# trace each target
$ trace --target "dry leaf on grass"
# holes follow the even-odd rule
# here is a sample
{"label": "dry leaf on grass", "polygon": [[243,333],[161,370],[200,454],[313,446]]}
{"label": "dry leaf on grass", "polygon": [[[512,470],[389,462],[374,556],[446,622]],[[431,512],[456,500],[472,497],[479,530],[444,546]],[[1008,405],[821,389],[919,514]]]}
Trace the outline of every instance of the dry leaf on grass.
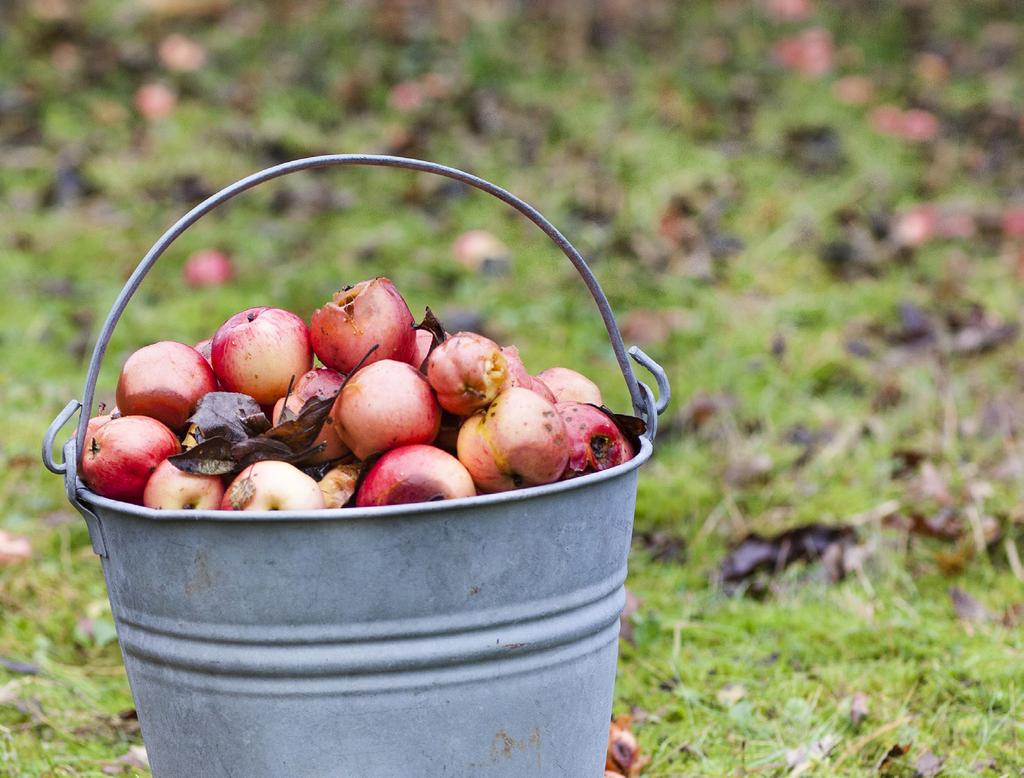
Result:
{"label": "dry leaf on grass", "polygon": [[636,778],[649,761],[649,757],[642,754],[637,741],[631,730],[632,717],[628,715],[623,715],[615,718],[610,724],[608,746],[605,769],[607,774],[619,775],[625,778]]}
{"label": "dry leaf on grass", "polygon": [[[750,535],[733,548],[720,564],[719,573],[724,583],[738,583],[760,571],[770,572],[780,572],[796,561],[813,561],[833,557],[836,551],[842,551],[856,543],[856,531],[850,526],[830,526],[815,523],[801,526],[773,536],[766,537],[755,533]],[[840,553],[840,564],[831,572],[840,578],[844,570]]]}
{"label": "dry leaf on grass", "polygon": [[879,759],[876,763],[874,769],[875,773],[884,773],[896,765],[894,763],[908,753],[911,747],[910,743],[904,744],[896,743],[887,750]]}

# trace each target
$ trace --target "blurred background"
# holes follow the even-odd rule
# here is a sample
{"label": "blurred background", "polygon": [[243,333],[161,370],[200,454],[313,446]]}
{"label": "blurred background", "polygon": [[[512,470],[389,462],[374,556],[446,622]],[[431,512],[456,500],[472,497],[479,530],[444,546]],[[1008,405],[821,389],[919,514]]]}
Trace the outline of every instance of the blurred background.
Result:
{"label": "blurred background", "polygon": [[[147,774],[98,565],[82,524],[37,455],[45,426],[80,389],[94,338],[119,288],[154,240],[196,202],[257,168],[312,154],[363,151],[421,157],[466,169],[509,189],[540,209],[580,248],[609,295],[627,343],[638,343],[669,369],[674,396],[641,483],[616,704],[640,739],[644,775],[1009,775],[1023,763],[1021,677],[1024,367],[1018,339],[1024,260],[1024,12],[1014,0],[835,0],[672,2],[485,0],[373,2],[186,0],[6,0],[0,6],[0,396],[6,417],[0,448],[0,770],[11,775]],[[299,174],[259,187],[198,223],[162,258],[128,308],[107,355],[98,397],[110,403],[119,365],[134,348],[164,338],[196,343],[237,310],[254,305],[284,306],[306,317],[338,288],[381,273],[395,279],[417,317],[428,304],[451,329],[474,328],[519,347],[532,372],[560,363],[591,375],[618,411],[629,405],[596,310],[574,270],[533,225],[499,202],[446,180],[389,170],[355,168]]]}

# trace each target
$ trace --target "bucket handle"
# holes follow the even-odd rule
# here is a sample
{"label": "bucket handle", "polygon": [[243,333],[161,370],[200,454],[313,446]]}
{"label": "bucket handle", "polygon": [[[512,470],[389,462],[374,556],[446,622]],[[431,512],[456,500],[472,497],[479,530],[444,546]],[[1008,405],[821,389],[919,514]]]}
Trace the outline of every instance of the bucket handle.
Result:
{"label": "bucket handle", "polygon": [[[276,165],[250,175],[224,188],[197,205],[172,225],[148,251],[125,284],[104,322],[92,354],[86,378],[81,406],[73,409],[71,403],[51,424],[44,453],[44,462],[51,470],[68,476],[67,458],[70,454],[78,463],[83,452],[74,452],[73,440],[83,440],[91,413],[100,366],[113,331],[131,298],[156,261],[177,238],[203,216],[237,195],[264,182],[301,170],[348,165],[359,165],[400,168],[443,176],[482,190],[513,207],[537,225],[561,250],[578,271],[596,303],[609,337],[613,351],[629,391],[634,411],[644,419],[648,428],[645,434],[653,443],[657,427],[657,415],[664,411],[670,399],[670,387],[664,369],[635,345],[627,351],[609,303],[596,278],[579,252],[538,210],[506,190],[484,179],[455,168],[423,160],[387,155],[355,154],[335,154],[304,158]],[[62,466],[52,461],[52,444],[57,432],[77,410],[79,414],[76,435],[64,450],[65,461]],[[654,375],[658,388],[657,400],[650,388],[636,379],[628,356]]]}

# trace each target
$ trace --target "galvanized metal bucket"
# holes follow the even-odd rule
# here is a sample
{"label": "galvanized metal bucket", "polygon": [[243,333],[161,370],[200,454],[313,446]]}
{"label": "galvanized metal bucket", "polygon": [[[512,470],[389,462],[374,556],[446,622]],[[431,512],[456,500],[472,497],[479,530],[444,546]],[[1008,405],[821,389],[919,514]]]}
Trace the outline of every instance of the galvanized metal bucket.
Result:
{"label": "galvanized metal bucket", "polygon": [[[159,778],[233,776],[348,776],[398,778],[405,776],[601,776],[617,658],[617,642],[639,467],[651,456],[658,415],[667,405],[670,390],[663,370],[635,346],[628,353],[657,377],[659,400],[633,373],[611,310],[596,280],[575,248],[531,206],[489,182],[455,169],[419,160],[375,155],[328,155],[277,165],[231,185],[191,210],[153,246],[122,290],[101,331],[89,368],[81,404],[74,399],[51,424],[44,441],[43,462],[64,477],[68,498],[87,521],[94,550],[101,557],[118,636],[154,775]],[[637,457],[619,467],[564,482],[475,498],[403,506],[299,512],[156,511],[107,499],[90,492],[76,476],[81,458],[74,441],[84,439],[101,361],[115,325],[144,276],[172,241],[206,213],[248,188],[290,172],[334,165],[377,165],[441,174],[490,193],[525,214],[553,240],[579,270],[601,313],[635,409],[649,425]],[[63,462],[53,458],[55,436],[77,412],[77,435],[63,445]]]}

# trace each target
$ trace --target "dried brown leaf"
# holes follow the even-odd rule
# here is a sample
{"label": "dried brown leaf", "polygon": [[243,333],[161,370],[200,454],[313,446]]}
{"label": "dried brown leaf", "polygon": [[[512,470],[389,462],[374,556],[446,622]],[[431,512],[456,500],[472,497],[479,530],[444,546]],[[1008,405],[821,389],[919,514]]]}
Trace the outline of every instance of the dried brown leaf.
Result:
{"label": "dried brown leaf", "polygon": [[949,593],[957,618],[968,624],[976,624],[996,620],[995,614],[969,594],[956,587],[950,587]]}
{"label": "dried brown leaf", "polygon": [[874,767],[875,773],[883,773],[895,766],[895,762],[909,752],[911,745],[910,743],[904,744],[897,743],[892,746],[879,758]]}
{"label": "dried brown leaf", "polygon": [[853,544],[856,540],[856,531],[851,527],[843,525],[830,526],[814,523],[805,525],[768,537],[755,533],[750,535],[733,548],[720,564],[719,574],[724,583],[737,583],[760,571],[779,572],[797,561],[815,561],[825,556],[830,547],[842,548]]}
{"label": "dried brown leaf", "polygon": [[253,398],[243,394],[228,392],[211,392],[203,397],[189,421],[197,427],[196,437],[199,442],[213,438],[220,437],[232,443],[240,442],[265,431],[271,426],[259,405]]}
{"label": "dried brown leaf", "polygon": [[213,437],[191,447],[182,453],[171,456],[167,459],[177,468],[187,473],[199,475],[223,475],[230,474],[238,470],[233,454],[233,446],[228,440],[222,437]]}
{"label": "dried brown leaf", "polygon": [[649,762],[649,758],[641,753],[639,745],[631,730],[632,717],[628,715],[623,715],[615,718],[610,724],[608,746],[605,769],[622,775],[626,778],[634,778],[639,775],[644,766]]}

